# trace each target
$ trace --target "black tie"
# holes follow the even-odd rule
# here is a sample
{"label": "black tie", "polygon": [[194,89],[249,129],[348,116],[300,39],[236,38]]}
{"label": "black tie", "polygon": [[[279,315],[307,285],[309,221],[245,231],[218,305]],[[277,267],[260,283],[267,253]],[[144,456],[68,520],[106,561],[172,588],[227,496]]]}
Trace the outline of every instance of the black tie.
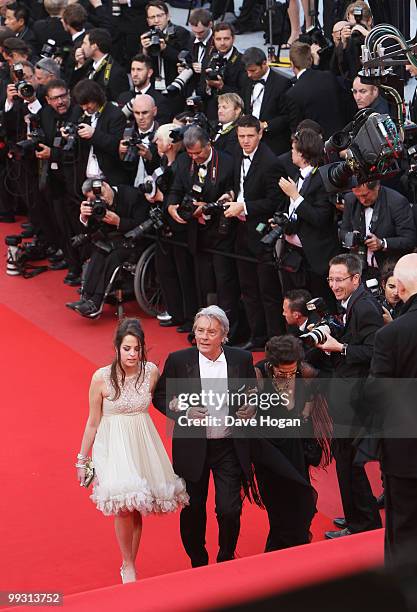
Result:
{"label": "black tie", "polygon": [[257,84],[262,84],[264,86],[266,82],[266,80],[262,78],[262,79],[257,80],[253,81],[253,87]]}
{"label": "black tie", "polygon": [[343,315],[345,314],[347,310],[342,304],[338,304],[337,308],[337,312],[341,315]]}
{"label": "black tie", "polygon": [[145,133],[139,132],[139,134],[142,138],[149,137],[152,133],[152,131],[150,131]]}

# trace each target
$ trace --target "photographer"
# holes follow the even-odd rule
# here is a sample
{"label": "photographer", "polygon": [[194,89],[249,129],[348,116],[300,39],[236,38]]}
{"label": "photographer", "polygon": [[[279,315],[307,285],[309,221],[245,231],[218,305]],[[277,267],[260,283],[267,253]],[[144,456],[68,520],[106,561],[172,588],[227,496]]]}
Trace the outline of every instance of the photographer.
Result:
{"label": "photographer", "polygon": [[123,135],[126,119],[122,112],[114,105],[107,101],[102,88],[92,80],[85,80],[78,83],[73,90],[73,96],[84,112],[84,121],[80,123],[77,131],[80,148],[80,153],[77,163],[77,177],[106,176],[111,183],[116,185],[127,182],[127,172],[122,166],[118,154],[118,145]]}
{"label": "photographer", "polygon": [[112,46],[112,40],[109,32],[101,28],[96,28],[85,33],[82,44],[75,52],[76,68],[72,76],[70,83],[71,88],[82,79],[87,78],[94,81],[100,85],[106,95],[107,99],[115,102],[120,94],[128,89],[129,84],[126,72],[114,59],[110,54]]}
{"label": "photographer", "polygon": [[146,175],[151,175],[155,169],[160,164],[155,145],[153,143],[153,137],[158,126],[155,120],[157,112],[157,108],[152,97],[147,94],[143,94],[134,98],[132,105],[132,109],[136,124],[136,129],[127,128],[123,137],[119,145],[119,154],[129,174],[128,184],[132,184],[136,187],[143,182]]}
{"label": "photographer", "polygon": [[213,145],[216,150],[225,152],[232,156],[235,154],[238,142],[236,129],[237,121],[242,114],[244,106],[243,101],[237,93],[229,93],[218,96],[218,130],[213,139]]}
{"label": "photographer", "polygon": [[17,38],[24,41],[26,43],[33,49],[36,43],[36,38],[29,26],[30,16],[29,10],[25,4],[16,3],[9,3],[6,10],[6,17],[5,15],[4,25],[12,30]]}
{"label": "photographer", "polygon": [[217,105],[219,95],[233,92],[241,95],[247,80],[245,69],[241,60],[242,54],[234,47],[235,37],[233,26],[229,23],[222,22],[216,24],[213,28],[213,38],[214,46],[209,61],[202,74],[202,80],[199,88],[197,92],[201,95],[205,103],[205,113],[210,121],[216,119]]}
{"label": "photographer", "polygon": [[179,157],[177,171],[168,198],[168,212],[176,222],[188,226],[188,241],[191,252],[195,256],[200,303],[207,305],[209,294],[217,294],[217,303],[227,314],[231,324],[231,334],[235,333],[238,323],[238,302],[240,293],[234,260],[220,255],[202,252],[206,248],[229,252],[233,250],[236,222],[228,223],[224,221],[225,217],[222,206],[215,206],[204,212],[207,203],[216,204],[220,197],[231,189],[233,184],[233,162],[229,156],[213,149],[206,132],[200,126],[192,125],[184,133],[184,144],[187,154]]}
{"label": "photographer", "polygon": [[152,83],[153,70],[152,63],[152,58],[142,54],[138,54],[132,58],[130,73],[130,77],[133,87],[127,91],[121,93],[116,101],[127,119],[130,119],[133,113],[132,103],[135,97],[139,95],[147,94],[152,97],[157,107],[157,112],[156,119],[159,124],[167,123],[172,120],[175,112],[171,105],[172,100],[168,99],[155,89]]}
{"label": "photographer", "polygon": [[345,519],[336,523],[342,530],[326,532],[325,537],[332,539],[381,527],[381,521],[375,497],[374,498],[364,466],[354,462],[356,451],[353,442],[357,426],[361,424],[365,409],[363,402],[363,386],[369,371],[373,350],[375,334],[383,325],[382,309],[376,300],[361,284],[362,262],[356,254],[340,254],[330,260],[328,282],[336,298],[345,312],[343,317],[344,333],[337,339],[328,334],[326,341],[318,347],[332,354],[334,373],[330,391],[329,407],[334,423],[335,436],[333,450]]}
{"label": "photographer", "polygon": [[396,278],[394,275],[394,269],[395,265],[393,262],[387,261],[384,265],[381,271],[380,281],[381,285],[382,293],[380,297],[381,304],[384,310],[384,322],[387,324],[396,318],[400,315],[403,304],[399,295],[398,288],[398,283]]}
{"label": "photographer", "polygon": [[[144,54],[150,56],[152,62],[154,78],[153,77],[154,86],[157,91],[162,91],[177,77],[177,68],[178,54],[181,50],[186,49],[190,46],[191,40],[191,36],[188,30],[184,27],[172,24],[170,20],[169,10],[167,4],[160,0],[151,0],[145,7],[147,21],[150,31],[144,33],[140,36],[140,40]],[[159,47],[153,43],[153,36],[159,36]]]}
{"label": "photographer", "polygon": [[388,258],[397,258],[402,255],[413,250],[416,245],[416,233],[412,211],[409,203],[406,198],[399,193],[391,189],[380,185],[379,180],[352,187],[352,193],[346,194],[340,236],[343,243],[355,247],[360,253],[363,258],[365,278],[379,277],[379,270]]}
{"label": "photographer", "polygon": [[37,19],[33,25],[33,32],[36,38],[35,52],[40,56],[43,45],[49,40],[53,39],[58,47],[62,47],[71,44],[71,38],[64,28],[61,21],[62,15],[67,3],[67,0],[44,0],[43,7],[48,16],[44,19]]}
{"label": "photographer", "polygon": [[101,314],[103,303],[104,294],[114,270],[123,262],[133,257],[137,260],[137,253],[129,246],[125,246],[125,234],[139,225],[148,217],[149,206],[138,190],[125,185],[118,188],[113,188],[106,182],[95,179],[88,179],[84,182],[82,190],[86,200],[81,202],[80,211],[80,221],[86,228],[86,232],[93,247],[93,251],[87,266],[85,278],[82,290],[82,297],[79,301],[67,303],[66,306],[84,317],[95,318]]}
{"label": "photographer", "polygon": [[[187,330],[191,324],[198,309],[198,305],[193,258],[188,249],[168,242],[157,240],[156,245],[156,268],[166,307],[171,317],[168,321],[160,321],[161,327],[184,326]],[[145,194],[146,199],[152,204],[163,206],[167,228],[162,229],[162,236],[167,238],[171,235],[176,242],[187,243],[187,225],[176,222],[167,212],[167,197],[171,189],[175,176],[178,171],[178,157],[183,147],[182,141],[174,142],[169,134],[179,126],[172,123],[158,127],[154,139],[161,162],[160,170],[164,172],[156,182],[156,192],[154,196]]]}
{"label": "photographer", "polygon": [[307,288],[314,296],[322,296],[334,312],[335,310],[334,297],[328,286],[326,279],[328,262],[330,258],[340,252],[333,205],[324,187],[318,168],[321,163],[323,151],[323,140],[316,131],[306,128],[295,134],[292,140],[292,161],[299,170],[299,174],[286,179],[282,177],[279,181],[279,187],[290,200],[288,209],[289,221],[285,228],[285,246],[280,262],[284,288],[287,290],[293,288]]}
{"label": "photographer", "polygon": [[190,83],[190,92],[194,89],[198,89],[199,86],[204,86],[204,81],[202,77],[203,70],[208,64],[214,46],[212,27],[213,25],[211,13],[206,9],[198,8],[192,11],[189,19],[189,23],[192,32],[195,37],[190,46],[192,57],[192,68],[194,73],[194,77]]}
{"label": "photographer", "polygon": [[52,264],[53,269],[62,269],[67,266],[68,272],[63,282],[73,287],[81,284],[81,276],[82,260],[80,251],[73,248],[71,244],[71,237],[81,231],[79,219],[79,197],[77,187],[76,165],[77,151],[76,146],[68,147],[68,140],[62,137],[61,129],[65,130],[65,126],[78,121],[82,110],[72,103],[66,83],[61,80],[51,80],[46,87],[46,99],[47,105],[41,110],[40,117],[41,127],[45,137],[39,145],[38,150],[35,154],[37,158],[47,165],[48,169],[47,174],[48,178],[46,194],[50,204],[50,208],[58,229],[57,236],[57,241],[64,254],[65,261],[57,262]]}

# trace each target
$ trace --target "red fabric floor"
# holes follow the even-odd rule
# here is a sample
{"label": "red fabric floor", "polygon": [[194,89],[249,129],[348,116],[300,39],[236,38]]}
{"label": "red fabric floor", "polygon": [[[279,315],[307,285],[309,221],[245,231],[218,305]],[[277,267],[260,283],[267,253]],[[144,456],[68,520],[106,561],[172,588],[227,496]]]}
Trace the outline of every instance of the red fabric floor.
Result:
{"label": "red fabric floor", "polygon": [[[119,582],[119,557],[111,520],[100,515],[88,498],[88,492],[78,487],[73,466],[88,412],[87,392],[91,376],[96,368],[110,362],[112,355],[112,336],[117,322],[112,307],[106,306],[102,317],[95,321],[84,319],[64,307],[65,302],[76,298],[75,290],[61,283],[66,272],[47,272],[33,279],[6,276],[0,269],[0,335],[2,348],[0,359],[2,383],[2,452],[0,456],[0,476],[2,484],[0,533],[2,552],[0,562],[1,590],[59,590],[67,594],[113,585]],[[146,578],[189,568],[179,537],[178,516],[146,518],[138,563],[139,577]],[[334,470],[332,466],[327,472],[315,472],[313,479],[319,493],[319,511],[313,523],[314,540],[322,539],[323,530],[331,528],[331,517],[340,515],[341,510]],[[168,353],[186,346],[186,338],[173,330],[160,328],[156,320],[143,317],[133,302],[126,306],[127,315],[142,317],[151,359],[161,367]],[[266,513],[245,503],[237,555],[244,557],[262,552],[267,530]],[[208,547],[211,558],[215,557],[217,533],[211,496],[209,502]],[[166,424],[162,415],[152,410],[154,421],[169,451],[170,442],[166,435]],[[5,254],[4,235],[19,232],[19,226],[0,224],[0,253]],[[370,464],[370,474],[377,494],[381,487],[378,466]]]}

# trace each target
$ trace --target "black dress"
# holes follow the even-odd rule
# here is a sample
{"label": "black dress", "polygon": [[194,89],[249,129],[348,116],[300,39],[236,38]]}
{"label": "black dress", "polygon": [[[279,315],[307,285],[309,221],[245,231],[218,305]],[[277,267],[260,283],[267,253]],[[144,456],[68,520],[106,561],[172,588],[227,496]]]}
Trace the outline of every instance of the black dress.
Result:
{"label": "black dress", "polygon": [[[308,386],[297,372],[295,405],[290,412],[285,406],[271,406],[266,410],[259,409],[257,414],[258,424],[258,437],[252,440],[252,457],[259,491],[268,514],[270,528],[265,547],[265,552],[277,550],[310,542],[310,525],[316,511],[317,494],[310,482],[302,438],[303,432],[294,428],[288,431],[284,429],[278,430],[272,426],[261,426],[261,417],[268,416],[279,419],[300,418],[303,422],[301,414],[310,393]],[[272,380],[267,374],[265,360],[256,364],[263,377],[263,393],[275,392]],[[275,437],[279,431],[282,437]]]}

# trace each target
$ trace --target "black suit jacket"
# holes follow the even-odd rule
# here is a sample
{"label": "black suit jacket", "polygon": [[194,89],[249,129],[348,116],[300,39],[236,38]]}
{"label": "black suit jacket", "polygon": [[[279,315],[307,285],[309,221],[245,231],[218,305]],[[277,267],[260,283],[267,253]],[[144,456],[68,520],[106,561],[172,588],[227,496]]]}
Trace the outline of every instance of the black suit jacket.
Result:
{"label": "black suit jacket", "polygon": [[[156,117],[156,121],[161,125],[172,121],[174,114],[171,99],[164,96],[151,85],[146,93],[154,99],[158,110]],[[117,99],[117,103],[121,109],[122,107],[137,95],[135,91],[130,89],[120,94]]]}
{"label": "black suit jacket", "polygon": [[[417,295],[415,294],[404,304],[399,317],[378,331],[375,337],[374,352],[371,365],[370,377],[367,384],[368,397],[373,399],[373,405],[377,413],[381,415],[387,431],[393,426],[402,428],[396,432],[397,436],[404,430],[409,437],[386,439],[382,439],[382,468],[384,473],[406,478],[417,478],[416,401],[416,386],[415,381],[409,382],[403,379],[417,379]],[[384,382],[379,379],[398,379]]]}
{"label": "black suit jacket", "polygon": [[[192,39],[190,32],[182,26],[171,24],[173,28],[173,33],[169,34],[166,43],[166,48],[160,53],[160,57],[164,60],[164,68],[166,85],[170,84],[178,75],[177,64],[178,55],[181,50],[189,49]],[[154,78],[159,72],[158,56],[151,56],[154,72]]]}
{"label": "black suit jacket", "polygon": [[60,17],[50,17],[36,21],[33,25],[33,33],[36,37],[36,41],[34,44],[34,52],[39,55],[43,45],[49,39],[54,39],[57,46],[71,46],[72,42],[70,35],[63,28]]}
{"label": "black suit jacket", "polygon": [[[265,87],[259,119],[268,123],[268,130],[264,132],[263,141],[277,155],[289,150],[290,148],[290,139],[289,118],[286,97],[286,93],[291,85],[290,80],[271,68]],[[245,105],[245,113],[251,114],[251,97],[253,89],[253,82],[248,80],[243,90],[243,97]]]}
{"label": "black suit jacket", "polygon": [[343,104],[342,91],[336,76],[328,71],[315,70],[311,68],[304,72],[286,94],[291,129],[294,133],[299,122],[304,119],[310,119],[316,121],[322,128],[325,139],[329,138],[333,133],[342,129],[349,119],[348,115],[344,110]]}
{"label": "black suit jacket", "polygon": [[[379,250],[374,253],[377,264],[380,268],[386,259],[400,256],[413,250],[416,245],[416,232],[412,210],[408,201],[403,195],[389,188],[381,186],[377,200],[374,206],[373,219],[371,223],[371,231],[379,238],[387,240],[387,251]],[[346,232],[357,230],[363,235],[365,234],[365,208],[356,198],[352,192],[345,196],[345,203],[341,228],[341,239],[344,239]]]}
{"label": "black suit jacket", "polygon": [[286,228],[286,234],[297,234],[301,241],[305,255],[312,270],[319,275],[327,274],[330,259],[341,250],[337,234],[337,226],[335,218],[335,209],[325,189],[319,172],[315,169],[304,181],[300,193],[304,199],[296,210],[297,220],[288,224]]}
{"label": "black suit jacket", "polygon": [[[244,88],[247,84],[248,80],[245,69],[241,60],[242,54],[234,47],[233,52],[225,67],[224,80],[224,87],[220,90],[212,89],[210,94],[207,93],[207,88],[206,84],[207,76],[206,72],[208,65],[205,66],[197,93],[202,96],[205,103],[205,111],[209,120],[217,120],[217,114],[218,96],[227,93],[237,93],[241,95]],[[213,47],[210,54],[210,59],[217,50]]]}
{"label": "black suit jacket", "polygon": [[[129,88],[129,80],[125,69],[109,55],[100,67],[98,71],[94,73],[93,80],[100,85],[105,93],[108,100],[116,102],[120,94]],[[71,88],[82,79],[89,78],[89,75],[93,69],[93,60],[89,59],[80,69],[74,71],[71,78],[70,86]],[[111,69],[107,80],[106,67],[111,62]]]}
{"label": "black suit jacket", "polygon": [[[265,249],[261,243],[261,235],[255,230],[259,223],[267,223],[277,208],[284,206],[285,202],[281,191],[278,186],[280,172],[276,156],[272,152],[266,145],[261,142],[255,154],[244,182],[244,200],[246,204],[247,212],[246,221],[239,221],[236,246],[236,252],[247,256],[256,257],[265,255]],[[236,199],[239,192],[242,167],[243,152],[239,145],[234,158],[234,190]]]}
{"label": "black suit jacket", "polygon": [[216,150],[221,151],[228,154],[232,156],[239,153],[236,126],[232,125],[230,130],[224,133],[220,132],[220,136],[215,140],[213,141],[213,145]]}
{"label": "black suit jacket", "polygon": [[[203,469],[206,456],[207,443],[205,428],[195,427],[181,427],[178,423],[178,418],[184,415],[185,411],[173,412],[169,407],[170,400],[182,393],[192,392],[201,393],[201,383],[199,365],[199,351],[195,347],[171,353],[168,357],[163,372],[155,390],[153,401],[155,407],[169,418],[175,421],[172,446],[173,464],[175,473],[189,481],[195,482],[200,479]],[[255,379],[255,372],[253,366],[251,354],[240,349],[226,347],[224,352],[227,363],[227,367],[229,386],[231,379]],[[250,467],[249,440],[234,438],[233,440],[237,456],[246,478],[250,479]],[[229,413],[234,414],[240,406],[235,405],[229,406]],[[186,390],[180,379],[190,379]],[[228,391],[232,391],[231,385]]]}

